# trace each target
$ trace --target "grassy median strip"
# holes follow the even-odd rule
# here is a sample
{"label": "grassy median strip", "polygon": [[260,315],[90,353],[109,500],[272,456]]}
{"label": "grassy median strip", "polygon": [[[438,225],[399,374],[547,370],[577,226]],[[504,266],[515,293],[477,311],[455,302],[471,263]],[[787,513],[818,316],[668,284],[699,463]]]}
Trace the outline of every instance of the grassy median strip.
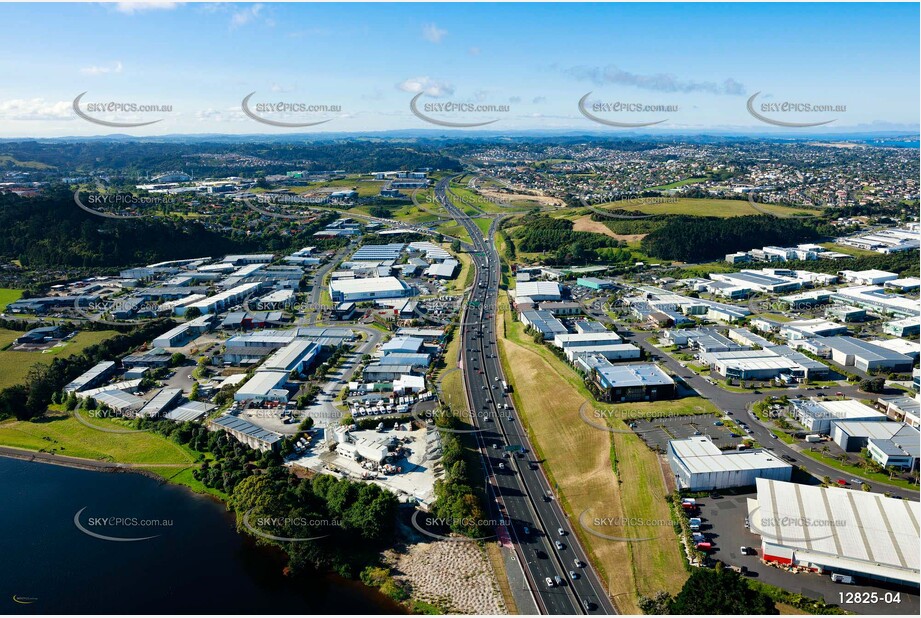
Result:
{"label": "grassy median strip", "polygon": [[[503,369],[514,385],[513,397],[538,456],[545,461],[545,470],[559,494],[560,500],[570,519],[573,531],[584,544],[619,610],[625,613],[640,613],[635,601],[638,594],[652,594],[659,590],[674,592],[680,589],[686,577],[676,533],[669,523],[671,516],[665,499],[666,489],[658,457],[633,433],[611,433],[592,427],[580,418],[579,411],[584,404],[594,405],[594,401],[578,375],[548,350],[530,340],[520,323],[513,322],[506,306],[500,314],[500,347]],[[595,518],[633,518],[656,523],[622,536],[626,538],[654,537],[644,541],[626,542],[601,538],[586,531],[578,524],[580,515],[590,527]],[[614,472],[611,455],[612,441],[618,464],[618,475]],[[648,404],[645,413],[655,415],[655,404]],[[598,527],[597,532],[614,536],[615,532]],[[622,431],[628,429],[622,421],[616,421]],[[661,402],[669,406],[686,405],[675,402]]]}

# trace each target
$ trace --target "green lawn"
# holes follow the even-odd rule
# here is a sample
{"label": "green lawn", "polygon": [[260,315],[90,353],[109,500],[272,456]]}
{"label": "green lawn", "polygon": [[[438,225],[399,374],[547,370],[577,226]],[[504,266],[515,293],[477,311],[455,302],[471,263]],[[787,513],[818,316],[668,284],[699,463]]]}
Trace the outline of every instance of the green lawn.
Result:
{"label": "green lawn", "polygon": [[833,242],[820,243],[820,245],[830,251],[847,254],[856,257],[876,257],[880,255],[879,253],[872,251],[837,244]]}
{"label": "green lawn", "polygon": [[802,453],[831,467],[847,474],[866,479],[871,482],[883,483],[916,491],[919,489],[919,485],[900,479],[894,479],[890,480],[888,474],[872,472],[856,466],[844,464],[836,459],[810,449],[803,449]]}
{"label": "green lawn", "polygon": [[0,329],[0,389],[22,382],[26,377],[31,367],[40,362],[50,363],[53,357],[66,357],[79,354],[87,347],[100,342],[118,333],[114,331],[92,331],[80,332],[72,339],[44,351],[31,351],[23,352],[6,349],[22,332]]}
{"label": "green lawn", "polygon": [[[708,199],[680,198],[673,200],[666,198],[659,198],[665,200],[670,200],[657,203],[651,199],[608,203],[599,205],[598,209],[607,209],[615,212],[621,210],[633,211],[649,214],[703,216],[725,218],[761,214],[746,200],[730,200]],[[814,215],[817,211],[800,208],[787,207],[768,204],[759,204],[760,208],[771,213],[781,215]]]}
{"label": "green lawn", "polygon": [[[52,406],[46,415],[32,421],[7,420],[0,423],[0,445],[58,454],[87,459],[135,464],[174,465],[178,466],[195,464],[196,454],[189,449],[152,432],[145,432],[120,434],[97,430],[82,423],[58,406]],[[92,425],[109,429],[125,429],[126,422],[114,419],[88,418],[85,412],[80,412],[84,420]]]}
{"label": "green lawn", "polygon": [[7,305],[18,300],[22,297],[22,290],[6,288],[0,288],[0,312],[5,311]]}

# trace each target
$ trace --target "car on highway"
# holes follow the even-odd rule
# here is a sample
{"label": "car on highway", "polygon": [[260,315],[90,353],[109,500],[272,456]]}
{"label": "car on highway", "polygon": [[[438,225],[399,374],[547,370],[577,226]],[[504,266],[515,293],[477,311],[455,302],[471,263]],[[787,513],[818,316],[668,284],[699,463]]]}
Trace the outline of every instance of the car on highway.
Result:
{"label": "car on highway", "polygon": [[559,541],[555,541],[554,544],[556,548],[556,549],[561,551],[564,549],[564,545]]}
{"label": "car on highway", "polygon": [[549,577],[545,577],[545,582],[548,588],[552,588],[556,585],[553,579]]}
{"label": "car on highway", "polygon": [[579,579],[579,575],[577,572],[570,570],[569,573],[570,579],[575,580]]}
{"label": "car on highway", "polygon": [[579,559],[580,558],[574,558],[573,561],[574,566],[577,568],[581,568],[583,565]]}
{"label": "car on highway", "polygon": [[566,532],[562,527],[558,528],[558,534],[561,536],[565,536],[566,534]]}
{"label": "car on highway", "polygon": [[559,575],[555,575],[553,578],[554,581],[557,586],[562,586],[564,585],[564,581],[562,579]]}

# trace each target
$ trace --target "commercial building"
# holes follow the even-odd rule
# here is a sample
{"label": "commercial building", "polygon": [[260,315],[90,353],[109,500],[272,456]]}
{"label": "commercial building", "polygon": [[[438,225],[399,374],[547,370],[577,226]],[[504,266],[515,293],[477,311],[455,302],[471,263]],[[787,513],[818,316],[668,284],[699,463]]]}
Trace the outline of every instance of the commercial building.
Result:
{"label": "commercial building", "polygon": [[755,485],[756,479],[763,478],[788,481],[791,477],[793,467],[764,450],[722,451],[707,436],[694,436],[686,439],[669,441],[667,451],[667,458],[678,488],[693,491],[706,491]]}
{"label": "commercial building", "polygon": [[918,290],[921,286],[921,279],[914,277],[910,277],[906,278],[895,279],[884,282],[883,287],[897,290],[901,292],[908,292]]}
{"label": "commercial building", "polygon": [[[791,276],[776,274],[768,274],[762,271],[752,270],[743,270],[736,273],[712,273],[708,275],[710,279],[727,283],[737,287],[765,292],[776,293],[790,292],[799,289],[803,286],[803,281],[793,276],[793,271],[787,271]],[[772,273],[778,273],[774,269]]]}
{"label": "commercial building", "polygon": [[182,389],[178,388],[163,388],[139,410],[138,416],[155,418],[162,415],[176,404],[182,395]]}
{"label": "commercial building", "polygon": [[431,355],[426,353],[401,353],[397,352],[388,354],[382,357],[377,363],[382,366],[393,365],[407,365],[413,367],[428,367],[431,363]]}
{"label": "commercial building", "polygon": [[65,386],[64,390],[68,393],[74,392],[78,392],[98,386],[115,372],[116,366],[114,361],[103,361],[98,363],[93,367]]}
{"label": "commercial building", "polygon": [[329,286],[330,294],[333,301],[338,302],[357,302],[388,298],[399,298],[412,296],[412,289],[401,280],[391,276],[354,279],[347,279],[331,280]]}
{"label": "commercial building", "polygon": [[530,299],[524,302],[557,301],[561,300],[562,291],[559,283],[551,281],[528,281],[517,283],[515,291],[516,302],[525,299]]}
{"label": "commercial building", "polygon": [[457,270],[459,263],[453,259],[447,259],[442,262],[430,265],[426,270],[424,276],[442,279],[449,279],[453,278]]}
{"label": "commercial building", "polygon": [[847,334],[848,330],[846,326],[818,318],[811,319],[795,320],[783,324],[780,329],[780,335],[789,340],[794,340],[818,337],[830,337]]}
{"label": "commercial building", "polygon": [[[886,415],[890,418],[894,420],[900,421],[912,427],[917,429],[921,428],[921,395],[916,395],[913,397],[902,396],[888,397],[882,397],[877,400],[877,406],[885,410]],[[913,378],[917,379],[921,371],[917,370],[913,373]]]}
{"label": "commercial building", "polygon": [[422,347],[424,343],[423,339],[418,337],[402,336],[395,336],[389,341],[381,345],[380,349],[384,356],[394,353],[418,353]]}
{"label": "commercial building", "polygon": [[542,310],[525,310],[520,313],[520,318],[522,323],[536,330],[542,334],[546,340],[552,340],[557,334],[568,334],[568,329],[550,311]]}
{"label": "commercial building", "polygon": [[593,382],[600,391],[602,399],[607,402],[650,401],[675,398],[676,393],[675,384],[671,377],[653,363],[640,363],[615,365],[603,357],[592,356],[590,365]]}
{"label": "commercial building", "polygon": [[191,422],[199,420],[217,407],[213,404],[197,401],[189,401],[179,405],[172,410],[166,413],[164,417],[175,422]]}
{"label": "commercial building", "polygon": [[34,328],[16,338],[15,344],[40,344],[55,339],[63,337],[65,333],[63,327],[56,325],[54,326],[49,326]]}
{"label": "commercial building", "polygon": [[612,281],[594,277],[582,277],[577,278],[576,285],[594,290],[607,290],[615,288],[616,286]]}
{"label": "commercial building", "polygon": [[921,334],[921,314],[917,315],[887,322],[883,326],[884,333],[898,337],[902,337]]}
{"label": "commercial building", "polygon": [[899,274],[880,270],[870,269],[872,270],[854,271],[846,270],[840,271],[839,275],[844,281],[860,285],[879,285],[889,281],[893,281],[899,279]]}
{"label": "commercial building", "polygon": [[290,395],[285,387],[287,383],[289,373],[281,371],[258,371],[238,389],[234,396],[235,401],[249,401],[262,402],[269,401],[286,403]]}
{"label": "commercial building", "polygon": [[921,450],[921,434],[919,430],[899,422],[834,422],[831,438],[844,450],[850,452],[858,452],[865,447],[872,459],[884,467],[894,467],[912,470],[917,469],[919,454]]}
{"label": "commercial building", "polygon": [[101,405],[112,410],[121,416],[132,416],[138,412],[144,405],[144,400],[131,393],[118,389],[95,393],[92,397]]}
{"label": "commercial building", "polygon": [[779,378],[798,381],[820,379],[827,377],[830,369],[824,364],[786,346],[772,346],[759,349],[746,349],[722,352],[708,352],[699,354],[699,359],[725,377],[743,380],[768,380]]}
{"label": "commercial building", "polygon": [[582,308],[580,304],[572,301],[543,301],[545,302],[540,302],[539,309],[548,311],[554,315],[577,315],[582,313]]}
{"label": "commercial building", "polygon": [[915,317],[919,316],[918,300],[909,298],[895,294],[887,293],[884,287],[875,285],[857,286],[842,288],[832,294],[833,301],[868,309],[877,313],[899,317]]}
{"label": "commercial building", "polygon": [[177,315],[181,316],[186,314],[191,309],[197,309],[203,314],[210,314],[222,312],[231,307],[240,303],[252,294],[258,292],[264,285],[260,282],[246,282],[232,288],[189,304],[174,307],[173,312]]}
{"label": "commercial building", "polygon": [[260,371],[281,371],[289,373],[294,372],[301,374],[309,367],[320,352],[320,346],[313,342],[302,340],[295,340],[273,353],[260,367]]}
{"label": "commercial building", "polygon": [[763,560],[802,567],[821,573],[832,573],[918,586],[919,581],[918,523],[921,518],[921,504],[914,500],[902,500],[886,497],[880,494],[833,487],[810,486],[767,479],[757,479],[757,497],[748,501],[748,516],[753,532],[761,535]]}
{"label": "commercial building", "polygon": [[910,372],[913,364],[911,358],[880,346],[848,336],[837,336],[839,337],[817,338],[817,341],[827,347],[830,351],[832,360],[843,366],[853,366],[864,372],[879,371]]}
{"label": "commercial building", "polygon": [[623,340],[616,332],[609,331],[604,332],[570,333],[560,334],[556,335],[552,344],[563,349],[574,348],[590,348],[595,346],[619,343]]}
{"label": "commercial building", "polygon": [[261,451],[277,450],[280,446],[282,439],[280,434],[263,429],[245,420],[234,416],[224,415],[212,420],[210,424],[214,429],[222,430],[229,434],[242,443]]}
{"label": "commercial building", "polygon": [[615,343],[584,347],[580,346],[574,347],[564,347],[564,352],[570,362],[574,362],[577,356],[584,355],[597,355],[611,361],[628,360],[637,360],[641,358],[641,351],[637,346],[627,343]]}
{"label": "commercial building", "polygon": [[802,400],[795,399],[790,401],[795,419],[809,432],[830,435],[832,431],[832,424],[836,422],[884,422],[888,420],[885,415],[864,404],[859,401],[851,399],[828,401]]}

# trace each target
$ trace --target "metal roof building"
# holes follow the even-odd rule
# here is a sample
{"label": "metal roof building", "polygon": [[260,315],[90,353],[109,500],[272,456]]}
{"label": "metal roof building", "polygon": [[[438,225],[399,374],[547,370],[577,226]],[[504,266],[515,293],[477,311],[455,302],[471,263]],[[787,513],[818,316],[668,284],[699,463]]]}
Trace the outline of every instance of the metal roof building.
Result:
{"label": "metal roof building", "polygon": [[544,335],[545,338],[552,339],[558,334],[567,334],[568,330],[550,311],[542,310],[526,310],[521,312],[520,317],[522,323],[535,329]]}
{"label": "metal roof building", "polygon": [[668,443],[667,458],[679,488],[694,491],[699,491],[751,486],[755,484],[756,479],[765,478],[785,481],[791,479],[792,467],[772,454],[764,450],[722,451],[706,436],[695,436],[680,440],[673,440]]}
{"label": "metal roof building", "polygon": [[284,387],[288,379],[288,373],[279,371],[258,371],[238,389],[234,396],[235,401],[270,401],[287,402],[289,393]]}
{"label": "metal roof building", "polygon": [[561,299],[561,288],[559,283],[548,281],[529,281],[525,282],[520,282],[516,285],[515,294],[516,298],[529,298],[533,301],[552,301]]}
{"label": "metal roof building", "polygon": [[287,372],[296,371],[300,374],[309,366],[319,353],[321,347],[314,342],[303,340],[295,340],[273,353],[260,367],[260,371],[283,371]]}
{"label": "metal roof building", "polygon": [[330,280],[329,287],[331,298],[336,302],[372,300],[386,298],[397,298],[410,296],[412,291],[404,282],[392,276],[380,277]]}
{"label": "metal roof building", "polygon": [[225,431],[241,442],[253,448],[264,451],[277,449],[283,437],[277,433],[263,429],[243,419],[233,416],[225,415],[211,421],[211,425]]}
{"label": "metal roof building", "polygon": [[165,414],[165,418],[177,422],[186,422],[198,420],[218,406],[204,402],[196,401],[189,401],[178,406],[171,411]]}
{"label": "metal roof building", "polygon": [[836,337],[821,337],[816,340],[830,349],[832,360],[843,366],[853,366],[863,371],[881,370],[900,371],[910,372],[913,364],[911,358],[888,349],[862,340],[847,336],[840,336]]}
{"label": "metal roof building", "polygon": [[139,416],[150,417],[158,417],[165,411],[178,401],[182,394],[182,389],[178,388],[163,388],[150,400],[146,404],[138,413]]}
{"label": "metal roof building", "polygon": [[919,584],[919,522],[921,518],[921,504],[913,500],[900,500],[873,493],[833,487],[824,488],[765,479],[757,479],[757,498],[748,500],[748,514],[752,531],[761,535],[763,559],[784,564],[797,565],[823,572],[831,572],[915,585]]}
{"label": "metal roof building", "polygon": [[65,393],[76,392],[95,386],[100,382],[105,379],[114,371],[115,367],[114,361],[103,361],[98,363],[93,367],[65,386]]}
{"label": "metal roof building", "polygon": [[797,400],[790,400],[796,420],[808,430],[816,433],[831,434],[832,423],[838,421],[849,421],[882,422],[888,420],[886,415],[854,399],[831,401]]}
{"label": "metal roof building", "polygon": [[99,403],[109,408],[122,415],[132,415],[144,406],[144,400],[130,393],[120,390],[109,390],[96,394],[93,398]]}

